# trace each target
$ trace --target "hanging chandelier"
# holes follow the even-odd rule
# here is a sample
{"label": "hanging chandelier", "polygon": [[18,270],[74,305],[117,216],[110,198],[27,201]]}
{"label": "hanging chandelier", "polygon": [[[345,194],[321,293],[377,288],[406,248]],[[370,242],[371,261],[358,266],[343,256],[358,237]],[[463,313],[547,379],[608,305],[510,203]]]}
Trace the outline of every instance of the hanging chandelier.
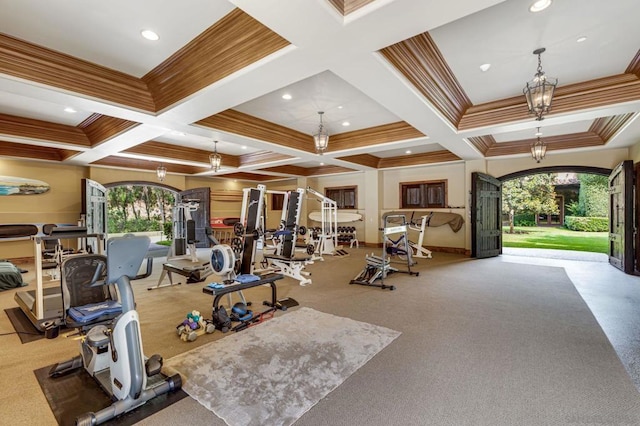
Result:
{"label": "hanging chandelier", "polygon": [[526,97],[529,113],[535,115],[538,121],[542,120],[544,114],[548,113],[551,108],[552,100],[557,83],[557,79],[548,77],[545,74],[542,70],[541,61],[541,55],[546,49],[540,48],[533,51],[533,54],[538,56],[538,65],[536,73],[531,81],[527,82],[523,92]]}
{"label": "hanging chandelier", "polygon": [[162,182],[163,182],[166,176],[167,170],[161,163],[157,168],[156,171],[157,177],[161,183]]}
{"label": "hanging chandelier", "polygon": [[322,155],[328,146],[329,139],[329,135],[325,128],[324,128],[322,119],[324,112],[321,111],[317,113],[320,115],[320,122],[317,134],[314,134],[313,136],[316,152],[320,155]]}
{"label": "hanging chandelier", "polygon": [[218,141],[214,141],[214,152],[209,155],[209,160],[211,168],[214,172],[214,173],[219,171],[221,166],[221,156],[218,154],[217,149],[217,145]]}
{"label": "hanging chandelier", "polygon": [[536,134],[537,139],[531,146],[531,151],[532,157],[538,164],[545,156],[547,147],[541,138],[542,133],[540,131],[540,127],[538,126]]}

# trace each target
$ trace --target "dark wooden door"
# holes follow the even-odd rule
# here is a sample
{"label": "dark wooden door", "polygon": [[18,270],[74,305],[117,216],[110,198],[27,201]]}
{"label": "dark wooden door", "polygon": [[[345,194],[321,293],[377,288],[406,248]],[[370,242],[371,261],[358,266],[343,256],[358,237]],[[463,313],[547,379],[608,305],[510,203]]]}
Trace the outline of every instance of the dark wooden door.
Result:
{"label": "dark wooden door", "polygon": [[501,210],[502,198],[501,181],[489,175],[477,172],[473,172],[471,177],[472,181],[471,200],[471,213],[472,257],[483,258],[498,256],[502,253],[502,241]]}
{"label": "dark wooden door", "polygon": [[612,265],[626,273],[633,273],[634,267],[633,228],[633,163],[630,159],[621,163],[614,168],[609,178],[609,216],[610,220],[609,227],[609,261]]}
{"label": "dark wooden door", "polygon": [[195,188],[179,192],[180,201],[186,202],[191,201],[196,201],[199,205],[197,210],[191,212],[191,217],[195,223],[195,236],[198,243],[196,243],[196,247],[201,248],[206,248],[210,245],[208,237],[207,238],[206,228],[210,226],[210,187],[202,187],[200,188]]}

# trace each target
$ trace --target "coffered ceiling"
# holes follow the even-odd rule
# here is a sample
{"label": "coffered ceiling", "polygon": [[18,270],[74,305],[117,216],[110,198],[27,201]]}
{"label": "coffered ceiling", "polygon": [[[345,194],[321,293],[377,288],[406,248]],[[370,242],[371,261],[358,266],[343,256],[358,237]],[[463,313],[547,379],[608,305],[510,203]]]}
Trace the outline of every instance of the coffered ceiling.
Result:
{"label": "coffered ceiling", "polygon": [[[537,126],[541,126],[549,157],[559,152],[608,149],[629,146],[640,141],[640,24],[640,4],[635,0],[600,2],[593,0],[554,0],[547,9],[536,13],[528,11],[533,0],[268,0],[191,0],[187,3],[163,0],[93,2],[84,0],[0,0],[0,157],[153,171],[161,162],[172,173],[264,181],[287,178],[459,162],[464,160],[528,155]],[[536,72],[537,58],[532,51],[543,46],[543,71],[559,80],[551,113],[540,123],[528,114],[522,89]],[[329,150],[322,156],[315,153],[312,137],[319,125],[319,110],[330,135]],[[223,169],[214,174],[207,165],[214,139],[222,156]],[[151,42],[139,34],[144,28],[155,31],[160,39]],[[480,69],[481,64],[491,64],[487,72]]]}

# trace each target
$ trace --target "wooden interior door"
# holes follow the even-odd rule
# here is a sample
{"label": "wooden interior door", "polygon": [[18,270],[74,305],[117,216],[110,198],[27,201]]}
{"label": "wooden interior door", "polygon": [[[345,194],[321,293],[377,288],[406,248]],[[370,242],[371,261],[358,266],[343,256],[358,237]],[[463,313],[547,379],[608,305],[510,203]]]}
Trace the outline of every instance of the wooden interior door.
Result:
{"label": "wooden interior door", "polygon": [[477,172],[473,172],[471,177],[472,181],[471,200],[471,213],[472,257],[481,258],[494,257],[502,254],[502,229],[501,212],[502,196],[501,181],[489,175]]}
{"label": "wooden interior door", "polygon": [[615,167],[609,177],[609,263],[626,273],[633,273],[634,269],[633,224],[633,161],[627,160]]}
{"label": "wooden interior door", "polygon": [[210,226],[210,187],[203,187],[201,188],[195,188],[179,192],[179,196],[181,201],[193,200],[199,203],[198,210],[191,212],[191,216],[195,223],[195,236],[197,241],[196,246],[198,248],[205,248],[209,247],[210,243],[205,229]]}

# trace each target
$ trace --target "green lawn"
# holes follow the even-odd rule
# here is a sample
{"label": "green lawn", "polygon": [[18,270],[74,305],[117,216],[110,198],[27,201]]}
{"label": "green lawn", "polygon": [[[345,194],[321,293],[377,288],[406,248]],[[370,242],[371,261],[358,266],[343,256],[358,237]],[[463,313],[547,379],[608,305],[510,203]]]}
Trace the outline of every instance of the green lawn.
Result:
{"label": "green lawn", "polygon": [[555,249],[582,251],[604,253],[608,253],[608,232],[588,232],[574,231],[559,227],[516,227],[515,231],[519,233],[511,234],[508,233],[509,227],[503,227],[503,247]]}

